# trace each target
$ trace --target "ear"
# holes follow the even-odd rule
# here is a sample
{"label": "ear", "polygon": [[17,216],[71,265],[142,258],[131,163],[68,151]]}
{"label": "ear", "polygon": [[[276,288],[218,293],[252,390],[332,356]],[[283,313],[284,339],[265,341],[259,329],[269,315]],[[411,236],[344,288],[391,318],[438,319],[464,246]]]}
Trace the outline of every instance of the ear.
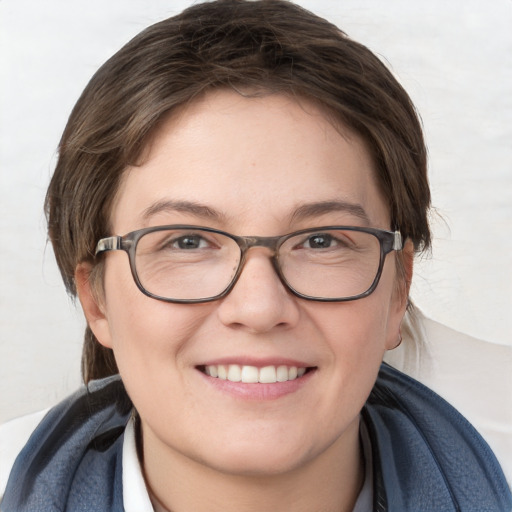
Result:
{"label": "ear", "polygon": [[414,252],[414,246],[411,240],[406,240],[405,244],[401,252],[397,256],[401,261],[401,272],[397,272],[396,279],[396,285],[393,294],[388,323],[386,346],[387,350],[391,350],[397,347],[400,343],[400,327],[407,308],[411,283],[413,274]]}
{"label": "ear", "polygon": [[97,289],[91,281],[92,265],[88,263],[80,263],[75,270],[75,282],[79,299],[88,324],[98,341],[104,346],[108,348],[112,348],[111,334],[105,307],[103,293]]}

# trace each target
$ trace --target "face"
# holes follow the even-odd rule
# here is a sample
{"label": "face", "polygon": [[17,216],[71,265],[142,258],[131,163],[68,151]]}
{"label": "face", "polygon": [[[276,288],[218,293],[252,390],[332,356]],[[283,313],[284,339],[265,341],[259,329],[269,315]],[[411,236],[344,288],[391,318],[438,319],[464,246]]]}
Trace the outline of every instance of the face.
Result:
{"label": "face", "polygon": [[[121,250],[106,254],[103,297],[95,301],[80,268],[77,277],[80,296],[91,327],[100,342],[113,349],[123,381],[141,417],[145,455],[183,459],[227,473],[272,474],[298,469],[332,453],[338,457],[357,442],[359,414],[375,380],[385,350],[395,346],[405,306],[396,293],[395,255],[388,254],[380,283],[374,293],[363,299],[342,303],[311,302],[294,296],[281,283],[272,266],[267,248],[251,248],[242,273],[230,294],[218,301],[201,304],[169,304],[142,295],[131,277],[127,255]],[[124,234],[144,227],[171,224],[190,224],[216,228],[238,235],[274,236],[321,225],[350,225],[390,229],[390,216],[374,180],[373,164],[363,143],[356,135],[334,126],[314,105],[275,95],[259,98],[245,98],[233,92],[216,91],[166,120],[154,137],[142,165],[127,169],[112,211],[113,234]],[[233,382],[204,374],[205,366],[300,367],[308,370],[303,376],[290,381],[265,384]],[[335,208],[304,207],[328,202],[339,204]],[[364,215],[342,204],[357,205]]]}

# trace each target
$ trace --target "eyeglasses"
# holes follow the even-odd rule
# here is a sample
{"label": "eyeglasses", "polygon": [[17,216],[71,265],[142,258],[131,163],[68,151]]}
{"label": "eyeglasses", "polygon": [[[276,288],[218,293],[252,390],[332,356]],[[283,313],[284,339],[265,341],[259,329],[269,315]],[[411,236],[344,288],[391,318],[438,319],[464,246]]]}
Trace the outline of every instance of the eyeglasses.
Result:
{"label": "eyeglasses", "polygon": [[122,236],[114,236],[100,239],[96,248],[96,255],[113,250],[124,250],[128,255],[132,274],[138,288],[149,297],[168,302],[179,303],[199,303],[217,300],[227,295],[233,288],[242,271],[248,250],[254,247],[265,247],[272,251],[271,259],[274,267],[283,284],[295,295],[308,300],[332,302],[350,301],[367,296],[375,290],[381,276],[386,255],[392,251],[402,249],[401,233],[372,228],[337,226],[328,226],[302,230],[275,237],[238,236],[211,228],[186,225],[170,225],[141,229]]}

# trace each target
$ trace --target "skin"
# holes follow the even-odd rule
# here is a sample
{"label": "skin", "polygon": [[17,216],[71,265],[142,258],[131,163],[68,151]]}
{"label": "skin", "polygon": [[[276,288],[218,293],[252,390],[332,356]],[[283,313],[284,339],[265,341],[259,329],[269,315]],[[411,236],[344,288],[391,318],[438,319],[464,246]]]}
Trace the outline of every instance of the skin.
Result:
{"label": "skin", "polygon": [[[79,264],[76,275],[79,294],[87,319],[99,342],[113,349],[123,381],[141,418],[144,474],[149,487],[162,504],[175,512],[188,511],[314,510],[329,511],[351,510],[364,478],[358,435],[359,413],[373,386],[385,351],[395,347],[405,307],[404,294],[397,293],[394,252],[388,255],[380,283],[374,293],[364,299],[343,303],[324,303],[301,300],[287,291],[275,273],[266,248],[252,248],[240,278],[229,296],[212,303],[187,305],[166,303],[142,295],[132,279],[126,254],[116,250],[106,256],[103,295],[94,294],[88,279],[90,268]],[[334,126],[315,105],[276,95],[250,99],[224,90],[212,92],[163,122],[148,148],[143,164],[126,171],[112,211],[113,234],[122,234],[148,226],[183,223],[214,227],[239,235],[274,236],[309,227],[333,224],[390,228],[389,213],[373,178],[373,163],[362,141],[354,134]],[[254,361],[294,359],[316,369],[297,390],[275,399],[248,399],[220,390],[196,366],[225,359]],[[294,216],[298,208],[306,204],[339,200],[362,207],[367,218],[341,208]],[[189,201],[209,207],[210,211],[184,209],[162,208],[162,201]]]}

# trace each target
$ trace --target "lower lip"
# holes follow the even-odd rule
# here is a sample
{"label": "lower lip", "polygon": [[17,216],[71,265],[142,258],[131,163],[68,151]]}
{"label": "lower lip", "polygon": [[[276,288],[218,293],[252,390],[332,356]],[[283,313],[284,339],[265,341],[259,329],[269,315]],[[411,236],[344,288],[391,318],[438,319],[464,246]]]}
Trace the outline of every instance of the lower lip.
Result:
{"label": "lower lip", "polygon": [[252,383],[234,382],[217,378],[211,377],[198,370],[207,383],[219,391],[240,399],[259,401],[263,401],[274,400],[296,392],[308,382],[316,371],[312,369],[299,378],[289,381],[266,384],[262,383]]}

